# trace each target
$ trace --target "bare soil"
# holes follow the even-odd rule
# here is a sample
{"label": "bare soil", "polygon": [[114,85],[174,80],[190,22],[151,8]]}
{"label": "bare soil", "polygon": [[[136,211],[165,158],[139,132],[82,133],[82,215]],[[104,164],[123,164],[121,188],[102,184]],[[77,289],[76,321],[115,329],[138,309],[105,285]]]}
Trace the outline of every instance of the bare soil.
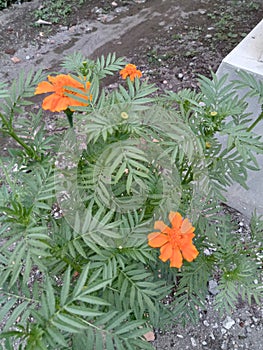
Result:
{"label": "bare soil", "polygon": [[[58,23],[36,25],[35,11],[44,5],[43,1],[36,0],[11,7],[0,12],[0,81],[10,81],[23,69],[30,67],[59,71],[61,61],[65,55],[77,48],[92,58],[115,51],[118,56],[124,56],[132,63],[136,64],[150,80],[158,85],[160,92],[166,89],[176,91],[184,87],[198,88],[198,74],[211,75],[211,70],[215,72],[222,60],[262,18],[263,2],[230,0],[127,0],[87,0],[81,5],[73,4],[71,13],[66,17],[58,15]],[[207,312],[200,314],[200,323],[196,326],[181,327],[175,324],[166,330],[155,330],[154,347],[159,350],[181,348],[182,350],[193,349],[231,350],[236,349],[263,350],[263,307],[241,303],[232,315],[221,318],[212,310],[213,291],[207,296]],[[247,218],[233,210],[233,214],[239,222],[241,230],[248,230]],[[104,31],[114,33],[106,40],[98,35]],[[96,30],[99,42],[88,40]],[[125,20],[136,23],[127,30]],[[85,45],[76,46],[84,37],[88,38]],[[112,86],[116,83],[115,78],[106,81]]]}

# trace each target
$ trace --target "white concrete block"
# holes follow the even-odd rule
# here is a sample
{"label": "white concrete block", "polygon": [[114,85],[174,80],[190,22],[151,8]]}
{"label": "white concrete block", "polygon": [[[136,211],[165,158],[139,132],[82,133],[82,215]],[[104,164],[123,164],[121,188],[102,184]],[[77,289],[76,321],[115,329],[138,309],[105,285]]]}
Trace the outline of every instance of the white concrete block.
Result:
{"label": "white concrete block", "polygon": [[[237,74],[238,70],[243,70],[248,73],[253,74],[255,78],[261,80],[263,83],[263,19],[230,53],[224,58],[216,73],[218,77],[228,74],[228,81],[240,79]],[[255,208],[259,214],[263,215],[263,155],[258,155],[257,157],[261,170],[257,172],[249,172],[247,184],[248,184],[250,190],[246,190],[236,184],[230,188],[227,194],[228,205],[232,206],[246,215],[250,216]],[[247,101],[249,103],[248,112],[252,113],[253,119],[256,119],[261,112],[261,106],[258,102],[257,98],[248,98]],[[263,136],[263,120],[256,127],[254,131],[258,134]],[[240,98],[245,93],[244,91],[240,94]]]}

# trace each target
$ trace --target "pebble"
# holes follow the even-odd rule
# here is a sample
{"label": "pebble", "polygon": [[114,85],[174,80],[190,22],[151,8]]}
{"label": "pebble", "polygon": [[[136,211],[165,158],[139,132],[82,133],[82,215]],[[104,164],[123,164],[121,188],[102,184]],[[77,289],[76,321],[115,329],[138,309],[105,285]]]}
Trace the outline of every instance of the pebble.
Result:
{"label": "pebble", "polygon": [[208,289],[211,294],[213,295],[217,295],[219,293],[218,286],[217,282],[214,280],[210,280],[209,283]]}
{"label": "pebble", "polygon": [[119,6],[121,7],[117,7],[114,11],[117,13],[121,13],[125,12],[129,10],[128,7],[124,6]]}
{"label": "pebble", "polygon": [[203,324],[207,327],[209,327],[210,324],[209,323],[207,320],[204,320]]}
{"label": "pebble", "polygon": [[182,339],[184,337],[182,335],[178,334],[176,335],[177,337]]}
{"label": "pebble", "polygon": [[19,58],[15,56],[11,58],[11,60],[13,63],[17,63],[21,62],[20,58]]}
{"label": "pebble", "polygon": [[197,345],[196,341],[192,336],[190,339],[193,347],[196,347]]}
{"label": "pebble", "polygon": [[182,79],[183,78],[183,74],[181,73],[179,73],[178,76],[179,79]]}
{"label": "pebble", "polygon": [[223,327],[228,330],[232,328],[231,327],[235,324],[235,322],[231,317],[227,316],[223,322]]}
{"label": "pebble", "polygon": [[249,327],[246,327],[246,331],[249,333],[253,332],[252,331],[251,327],[247,326]]}

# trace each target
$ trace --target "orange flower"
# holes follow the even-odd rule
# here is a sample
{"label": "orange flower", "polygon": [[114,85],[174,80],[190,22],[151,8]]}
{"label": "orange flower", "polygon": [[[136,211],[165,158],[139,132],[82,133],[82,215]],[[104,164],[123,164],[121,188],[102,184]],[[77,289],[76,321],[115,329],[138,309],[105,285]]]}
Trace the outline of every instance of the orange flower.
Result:
{"label": "orange flower", "polygon": [[[36,89],[35,94],[41,94],[50,92],[54,92],[48,96],[44,98],[42,106],[43,110],[49,110],[53,112],[58,112],[66,109],[70,106],[87,106],[89,101],[92,99],[92,95],[88,96],[86,94],[90,88],[90,82],[85,82],[85,90],[83,84],[76,80],[69,75],[61,74],[54,77],[52,76],[48,76],[49,83],[45,81],[39,83]],[[65,95],[65,93],[70,93],[87,100],[86,103],[76,100],[72,97]],[[68,87],[76,88],[83,91],[83,95],[78,93],[75,93],[66,88]]]}
{"label": "orange flower", "polygon": [[167,226],[163,221],[156,221],[154,227],[162,232],[153,232],[148,235],[148,243],[150,247],[156,248],[160,247],[160,251],[161,255],[158,257],[164,262],[170,259],[170,267],[180,268],[183,262],[183,258],[189,262],[193,261],[197,257],[199,253],[194,245],[193,246],[192,240],[195,234],[193,233],[195,229],[192,225],[187,218],[183,219],[180,213],[171,211],[169,214],[169,218],[172,227]]}
{"label": "orange flower", "polygon": [[131,81],[134,81],[135,77],[141,78],[140,77],[142,76],[142,72],[139,70],[137,70],[137,67],[135,65],[131,64],[127,64],[124,69],[123,68],[120,72],[121,77],[122,75],[122,79],[127,79],[125,78],[129,77]]}

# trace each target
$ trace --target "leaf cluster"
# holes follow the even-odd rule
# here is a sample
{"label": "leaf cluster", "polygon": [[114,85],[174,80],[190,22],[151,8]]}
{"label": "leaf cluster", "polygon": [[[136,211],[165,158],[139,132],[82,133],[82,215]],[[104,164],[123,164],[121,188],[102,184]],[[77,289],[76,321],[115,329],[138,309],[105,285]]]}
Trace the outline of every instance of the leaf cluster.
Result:
{"label": "leaf cluster", "polygon": [[[257,169],[255,154],[262,152],[262,144],[259,137],[252,133],[253,123],[246,111],[246,101],[236,96],[241,83],[226,84],[226,79],[200,77],[200,92],[184,90],[177,93],[167,92],[164,96],[156,97],[156,86],[136,78],[133,83],[129,79],[112,91],[102,88],[102,79],[115,73],[125,65],[124,60],[112,54],[92,62],[78,53],[65,59],[64,65],[83,85],[90,80],[92,99],[89,106],[76,108],[73,115],[74,127],[65,131],[62,138],[50,136],[45,129],[41,113],[25,114],[36,84],[42,79],[42,73],[22,75],[9,91],[4,84],[0,85],[2,131],[18,143],[20,148],[9,150],[10,157],[1,157],[0,222],[0,322],[2,331],[0,338],[6,349],[12,349],[15,341],[20,349],[116,349],[120,350],[153,349],[152,345],[144,339],[144,334],[153,327],[163,327],[174,321],[184,323],[198,321],[200,310],[205,309],[209,280],[217,280],[218,292],[215,298],[215,307],[220,310],[230,312],[239,299],[260,302],[262,295],[261,267],[262,263],[262,218],[254,214],[251,221],[251,236],[242,239],[230,217],[222,214],[220,201],[224,200],[224,191],[235,181],[246,187],[247,169]],[[169,262],[164,263],[158,259],[158,251],[147,246],[147,235],[152,231],[156,220],[165,220],[170,210],[180,212],[195,225],[195,244],[199,252],[197,259],[191,263],[185,262],[180,270],[170,268]],[[245,80],[261,95],[261,87],[245,75]],[[218,141],[218,134],[227,136],[226,144]],[[69,95],[83,94],[82,90],[72,89]],[[81,102],[83,98],[75,97]]]}

